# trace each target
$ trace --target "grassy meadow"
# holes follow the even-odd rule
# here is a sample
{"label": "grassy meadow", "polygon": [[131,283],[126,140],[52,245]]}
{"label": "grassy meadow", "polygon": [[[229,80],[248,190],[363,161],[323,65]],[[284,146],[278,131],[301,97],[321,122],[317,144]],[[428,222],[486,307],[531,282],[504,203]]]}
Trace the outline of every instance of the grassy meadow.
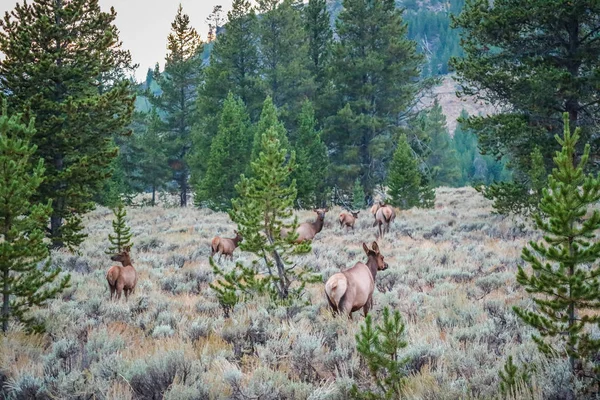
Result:
{"label": "grassy meadow", "polygon": [[[355,338],[364,319],[361,312],[355,312],[353,321],[331,316],[321,283],[309,286],[306,295],[310,306],[274,307],[263,297],[235,307],[230,319],[225,317],[209,284],[214,279],[208,260],[212,236],[233,237],[235,226],[226,214],[191,208],[129,208],[127,220],[134,233],[132,259],[139,276],[136,292],[129,300],[110,301],[105,273],[113,263],[105,253],[113,215],[109,209],[100,208],[87,216],[85,223],[88,237],[78,253],[53,252],[53,261],[72,275],[72,286],[47,307],[34,312],[48,322],[45,335],[26,336],[19,326],[12,325],[8,334],[0,340],[0,381],[4,397],[24,399],[346,399],[353,382],[365,388],[371,379],[355,348]],[[378,273],[372,315],[378,322],[384,305],[402,312],[408,345],[401,354],[408,359],[407,399],[499,398],[498,373],[510,354],[518,364],[534,362],[545,369],[544,377],[534,381],[534,398],[559,398],[568,367],[560,361],[550,364],[541,357],[530,337],[531,331],[520,322],[510,308],[514,305],[529,306],[533,304],[514,279],[521,251],[528,240],[541,238],[524,220],[493,215],[490,204],[471,188],[440,189],[434,209],[401,211],[385,239],[378,242],[390,269]],[[362,210],[354,231],[339,228],[338,217],[341,210],[338,206],[327,213],[324,229],[314,240],[311,253],[298,258],[298,263],[312,266],[326,278],[365,259],[362,242],[370,243],[376,238],[372,215]],[[251,263],[252,256],[236,249],[233,261],[220,261],[222,265],[231,268],[235,262]],[[299,221],[315,220],[312,211],[299,212]]]}

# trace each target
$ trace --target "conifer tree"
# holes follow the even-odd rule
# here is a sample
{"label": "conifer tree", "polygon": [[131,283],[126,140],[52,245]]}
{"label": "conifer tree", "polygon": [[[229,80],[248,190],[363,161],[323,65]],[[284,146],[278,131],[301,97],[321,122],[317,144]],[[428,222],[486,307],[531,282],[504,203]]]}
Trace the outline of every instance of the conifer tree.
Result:
{"label": "conifer tree", "polygon": [[[293,299],[301,296],[306,284],[322,278],[311,273],[310,269],[299,270],[292,263],[293,255],[310,251],[310,243],[296,244],[292,242],[297,238],[295,230],[298,225],[296,217],[291,223],[285,222],[293,216],[293,205],[296,198],[296,181],[289,182],[291,174],[295,167],[295,153],[290,151],[283,145],[285,137],[277,127],[272,126],[262,133],[258,158],[251,163],[253,175],[250,179],[243,175],[236,188],[240,196],[233,201],[233,207],[229,215],[238,226],[238,230],[244,239],[240,246],[242,250],[255,253],[264,265],[265,273],[270,281],[270,293],[279,301]],[[291,235],[282,235],[282,231],[290,231]],[[295,287],[290,287],[296,282]]]}
{"label": "conifer tree", "polygon": [[112,222],[113,230],[114,234],[109,234],[108,239],[111,244],[105,254],[113,254],[120,253],[123,248],[132,246],[130,228],[125,221],[126,214],[126,210],[121,203],[120,205],[113,210],[115,218]]}
{"label": "conifer tree", "polygon": [[[287,149],[291,148],[288,140],[287,131],[283,123],[279,121],[278,110],[275,106],[271,97],[267,96],[263,103],[263,107],[260,116],[260,118],[255,127],[254,132],[254,137],[252,146],[251,159],[253,161],[257,160],[259,156],[259,153],[262,147],[262,135],[272,127],[277,131],[277,135],[283,148]],[[247,175],[251,176],[253,172],[253,168],[249,168]]]}
{"label": "conifer tree", "polygon": [[37,189],[35,202],[45,203],[52,199],[52,210],[48,232],[54,247],[79,245],[83,239],[81,215],[93,209],[92,196],[99,191],[110,174],[111,161],[117,156],[117,149],[111,140],[112,136],[127,135],[133,109],[134,97],[129,80],[123,77],[131,65],[131,57],[127,51],[122,50],[114,20],[116,16],[114,9],[102,13],[97,0],[64,1],[60,0],[34,0],[19,4],[0,21],[0,51],[5,57],[0,63],[0,93],[11,93],[7,98],[10,110],[20,112],[25,110],[35,116],[37,134],[31,139],[37,149],[32,161],[45,160],[46,176]]}
{"label": "conifer tree", "polygon": [[459,162],[453,147],[451,141],[446,125],[446,119],[440,104],[436,98],[431,109],[426,112],[425,124],[424,129],[429,139],[429,146],[431,150],[428,155],[425,161],[430,169],[430,173],[433,178],[433,186],[454,186],[458,183],[460,172],[458,168]]}
{"label": "conifer tree", "polygon": [[294,146],[296,155],[297,165],[291,178],[296,180],[297,188],[297,198],[304,207],[320,206],[325,202],[327,191],[327,181],[326,183],[328,163],[327,149],[324,143],[321,141],[320,132],[316,130],[316,122],[314,110],[311,102],[308,100],[303,103],[301,112],[298,118],[298,130],[294,142]]}
{"label": "conifer tree", "polygon": [[231,205],[231,199],[236,196],[235,185],[239,180],[241,175],[249,168],[250,155],[248,151],[252,142],[251,128],[248,114],[242,100],[230,93],[224,104],[218,131],[211,145],[209,158],[207,164],[207,171],[197,188],[195,200],[197,206],[203,204],[214,210],[228,210]]}
{"label": "conifer tree", "polygon": [[[555,137],[563,149],[554,156],[555,167],[548,179],[548,186],[544,191],[539,207],[542,214],[536,214],[535,219],[536,227],[545,233],[543,242],[530,242],[528,247],[523,248],[522,259],[531,265],[532,271],[526,271],[522,265],[518,267],[517,280],[532,295],[537,308],[532,310],[514,306],[514,310],[523,321],[538,331],[533,339],[542,353],[551,356],[568,357],[572,372],[590,376],[590,372],[598,374],[596,359],[600,346],[600,340],[593,336],[590,329],[600,322],[600,316],[593,311],[600,309],[600,283],[598,279],[600,272],[596,263],[600,255],[600,243],[598,239],[600,227],[600,213],[594,206],[600,199],[600,181],[597,176],[583,173],[590,156],[590,145],[585,145],[580,161],[576,164],[576,146],[580,138],[580,128],[571,133],[569,125],[569,115],[564,113],[564,137]],[[557,345],[556,338],[562,345]]]}
{"label": "conifer tree", "polygon": [[164,71],[155,70],[154,79],[162,90],[161,95],[148,97],[152,104],[165,114],[164,121],[164,131],[168,135],[169,153],[169,162],[173,171],[173,177],[178,183],[180,195],[180,206],[185,207],[187,204],[189,188],[189,177],[188,154],[192,146],[191,130],[196,117],[196,105],[197,91],[202,75],[202,56],[203,45],[199,35],[190,24],[189,16],[184,13],[180,4],[175,18],[171,25],[171,31],[167,38],[168,44],[168,51]]}
{"label": "conifer tree", "polygon": [[40,306],[60,292],[69,285],[70,275],[65,276],[52,286],[62,269],[52,267],[48,260],[49,252],[44,240],[44,231],[51,209],[50,199],[46,204],[36,204],[32,201],[43,179],[44,171],[43,160],[31,161],[35,159],[36,146],[29,143],[35,132],[33,118],[27,126],[21,122],[20,115],[8,117],[6,103],[4,102],[3,112],[0,118],[0,286],[2,294],[2,308],[0,316],[3,332],[7,332],[9,320],[14,319],[26,325],[29,330],[40,331],[43,327],[26,314],[34,306]]}
{"label": "conifer tree", "polygon": [[353,191],[353,197],[352,195],[353,202],[352,206],[354,210],[361,210],[365,208],[366,206],[365,198],[365,194],[361,184],[360,179],[357,178],[355,181]]}
{"label": "conifer tree", "polygon": [[414,156],[407,140],[406,135],[401,135],[391,163],[388,175],[388,195],[390,198],[389,203],[398,207],[405,209],[421,205],[421,198],[420,194],[421,188],[421,174],[418,167],[418,163]]}

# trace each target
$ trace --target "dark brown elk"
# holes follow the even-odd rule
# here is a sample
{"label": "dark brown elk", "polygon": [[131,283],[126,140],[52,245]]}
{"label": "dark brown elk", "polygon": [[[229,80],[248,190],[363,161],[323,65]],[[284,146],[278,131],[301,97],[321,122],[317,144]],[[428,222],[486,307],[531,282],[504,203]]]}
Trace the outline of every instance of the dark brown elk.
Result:
{"label": "dark brown elk", "polygon": [[213,238],[211,244],[211,257],[213,257],[215,253],[219,253],[219,257],[218,261],[220,262],[221,256],[225,255],[225,258],[230,257],[231,260],[233,260],[233,253],[235,249],[239,246],[239,244],[243,239],[241,235],[238,231],[234,230],[236,237],[234,238],[222,238],[218,236]]}
{"label": "dark brown elk", "polygon": [[128,246],[118,253],[110,258],[113,261],[121,262],[122,266],[114,265],[108,271],[106,277],[109,287],[111,301],[114,297],[119,300],[123,291],[124,291],[126,301],[129,295],[134,292],[137,282],[137,275],[136,271],[132,265],[130,255],[130,247]]}
{"label": "dark brown elk", "polygon": [[349,227],[351,227],[353,231],[354,229],[354,225],[357,219],[358,219],[358,215],[361,211],[355,211],[357,212],[350,211],[349,213],[345,212],[342,212],[339,217],[340,227],[343,228],[344,226]]}
{"label": "dark brown elk", "polygon": [[388,268],[388,264],[384,262],[384,257],[380,252],[377,242],[373,242],[370,250],[364,242],[363,248],[367,256],[366,263],[358,262],[351,268],[342,272],[332,275],[327,281],[325,285],[325,291],[329,304],[335,313],[347,315],[352,319],[352,312],[356,311],[362,308],[365,316],[367,315],[373,304],[372,296],[374,291],[377,272]]}
{"label": "dark brown elk", "polygon": [[[324,220],[326,212],[328,212],[328,208],[323,209],[314,209],[313,211],[317,213],[317,219],[313,222],[306,222],[301,224],[296,228],[296,232],[298,236],[294,243],[300,243],[304,241],[311,240],[322,230],[324,224]],[[286,237],[289,233],[286,229],[282,229],[280,233],[282,237]]]}
{"label": "dark brown elk", "polygon": [[375,214],[374,212],[375,220],[373,226],[378,226],[378,238],[383,238],[384,233],[388,233],[390,225],[394,220],[396,216],[396,213],[393,207],[389,205],[387,205],[383,202],[379,202],[378,207],[373,206],[371,209],[371,213],[375,208]]}

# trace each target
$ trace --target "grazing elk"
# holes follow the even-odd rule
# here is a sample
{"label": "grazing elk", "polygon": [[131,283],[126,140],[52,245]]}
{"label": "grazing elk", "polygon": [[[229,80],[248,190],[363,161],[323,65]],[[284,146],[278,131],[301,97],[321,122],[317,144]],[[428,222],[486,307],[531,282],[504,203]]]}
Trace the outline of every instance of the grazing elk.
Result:
{"label": "grazing elk", "polygon": [[377,208],[375,208],[375,204],[371,209],[371,212],[376,211],[374,213],[375,221],[372,226],[378,226],[378,231],[379,233],[377,237],[383,238],[384,233],[388,233],[390,225],[394,220],[396,216],[395,210],[392,206],[388,205],[381,201],[377,204]]}
{"label": "grazing elk", "polygon": [[342,212],[339,217],[340,227],[343,228],[344,226],[349,227],[351,227],[353,231],[354,229],[354,225],[356,221],[357,218],[358,220],[358,215],[361,211],[355,211],[357,212],[350,211],[350,214],[345,212]]}
{"label": "grazing elk", "polygon": [[137,281],[137,273],[131,263],[130,252],[130,246],[125,246],[121,252],[111,257],[112,262],[113,261],[121,262],[122,266],[114,265],[107,272],[106,278],[110,289],[110,299],[112,300],[114,295],[116,299],[120,299],[123,291],[125,292],[125,298],[127,302],[129,294],[133,293],[135,289]]}
{"label": "grazing elk", "polygon": [[[314,209],[313,211],[317,213],[317,219],[313,222],[306,222],[299,225],[296,230],[298,237],[295,241],[295,243],[300,243],[307,240],[312,240],[322,229],[324,224],[324,220],[326,212],[328,212],[328,208],[323,209]],[[286,237],[289,233],[289,231],[283,228],[280,233],[282,237]]]}
{"label": "grazing elk", "polygon": [[349,269],[333,275],[328,279],[325,285],[325,291],[329,304],[335,313],[348,315],[352,320],[352,312],[356,311],[362,308],[365,316],[366,317],[373,304],[372,296],[375,286],[375,280],[377,271],[388,269],[388,264],[384,262],[384,257],[380,252],[377,242],[373,242],[370,250],[364,242],[363,248],[368,258],[366,263],[359,262]]}
{"label": "grazing elk", "polygon": [[217,252],[220,253],[218,261],[220,262],[221,256],[225,255],[225,257],[229,256],[232,261],[233,259],[233,253],[235,249],[239,246],[239,244],[243,239],[240,233],[236,230],[233,230],[237,237],[233,238],[222,238],[217,236],[212,239],[211,246],[211,257],[213,257]]}

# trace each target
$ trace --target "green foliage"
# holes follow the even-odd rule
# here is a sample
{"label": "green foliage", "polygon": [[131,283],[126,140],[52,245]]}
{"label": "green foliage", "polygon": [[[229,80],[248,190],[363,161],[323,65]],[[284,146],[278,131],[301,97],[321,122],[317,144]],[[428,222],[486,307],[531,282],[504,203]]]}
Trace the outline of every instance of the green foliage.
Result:
{"label": "green foliage", "polygon": [[[489,196],[502,196],[502,203],[528,202],[527,196],[521,196],[521,192],[531,190],[530,155],[538,145],[546,167],[551,166],[553,153],[558,147],[552,138],[562,130],[562,112],[568,112],[571,127],[580,127],[583,142],[590,142],[592,154],[596,154],[600,143],[595,138],[594,130],[600,120],[597,104],[597,87],[600,83],[600,48],[596,46],[600,3],[593,1],[531,0],[525,6],[520,0],[472,0],[466,2],[463,12],[454,21],[454,26],[463,30],[462,43],[465,58],[455,58],[451,61],[464,95],[472,95],[496,105],[508,105],[503,112],[486,116],[471,116],[466,125],[477,133],[482,153],[497,157],[508,156],[515,184],[507,190],[491,190]],[[529,209],[526,203],[523,207],[516,206],[504,207],[505,210]],[[575,149],[578,157],[582,155],[583,145]]]}
{"label": "green foliage", "polygon": [[367,315],[365,322],[360,328],[360,334],[356,335],[357,349],[363,359],[367,365],[375,387],[371,390],[361,391],[356,384],[352,388],[350,397],[360,399],[397,399],[401,398],[406,379],[406,373],[405,366],[408,359],[401,359],[398,354],[401,349],[405,348],[407,344],[403,339],[405,327],[401,319],[400,312],[396,310],[391,316],[389,308],[385,307],[382,312],[383,320],[379,326],[373,326],[371,315]]}
{"label": "green foliage", "polygon": [[61,268],[53,268],[48,260],[49,252],[43,238],[48,218],[52,210],[50,200],[45,204],[35,204],[32,200],[44,178],[45,170],[42,159],[32,163],[37,148],[29,142],[36,132],[33,118],[28,125],[22,124],[20,115],[8,116],[6,102],[4,101],[2,117],[0,115],[0,286],[2,290],[2,308],[0,316],[3,332],[7,332],[9,320],[15,319],[32,331],[41,331],[44,327],[25,314],[35,306],[42,306],[46,301],[68,287],[70,279],[69,275],[64,276],[57,285],[51,286],[61,272]]}
{"label": "green foliage", "polygon": [[110,138],[128,134],[127,127],[131,119],[135,97],[125,75],[131,68],[131,58],[129,52],[122,50],[116,27],[113,23],[116,17],[114,10],[102,12],[97,0],[59,2],[52,0],[35,0],[17,5],[0,23],[0,51],[5,56],[0,63],[0,93],[11,93],[7,98],[10,110],[35,115],[37,133],[30,141],[38,147],[31,161],[35,164],[40,158],[45,160],[45,178],[37,189],[34,202],[46,203],[52,199],[49,235],[54,247],[68,246],[72,248],[79,245],[84,239],[81,215],[94,208],[93,197],[100,190],[109,176],[112,161],[117,155],[117,150]]}
{"label": "green foliage", "polygon": [[202,60],[201,56],[203,47],[199,34],[190,25],[189,15],[184,14],[180,4],[176,16],[171,25],[171,31],[168,36],[168,51],[163,73],[155,68],[154,79],[161,88],[161,94],[156,96],[149,93],[149,100],[164,117],[164,124],[161,130],[167,134],[167,139],[169,163],[173,172],[173,177],[178,183],[180,195],[180,206],[187,206],[189,186],[188,178],[189,174],[188,155],[192,146],[191,129],[196,117],[196,104],[197,90],[202,77]]}
{"label": "green foliage", "polygon": [[533,395],[533,389],[531,385],[531,379],[534,368],[525,364],[520,370],[513,362],[513,357],[509,355],[507,361],[503,367],[504,371],[499,371],[500,383],[499,385],[501,394],[505,397],[514,398],[518,398],[520,391],[523,387],[527,387],[529,390],[531,395]]}
{"label": "green foliage", "polygon": [[398,131],[399,117],[409,110],[417,94],[431,82],[426,80],[417,80],[425,57],[416,52],[416,43],[407,39],[407,27],[403,20],[402,10],[396,8],[394,0],[387,0],[368,2],[361,0],[344,0],[343,7],[336,22],[336,32],[339,39],[334,45],[331,77],[336,91],[334,100],[337,112],[328,119],[325,140],[330,151],[332,164],[331,173],[332,183],[346,191],[350,191],[356,178],[360,178],[365,191],[370,195],[375,185],[384,181],[386,166],[382,160],[390,159],[393,149],[389,144]]}
{"label": "green foliage", "polygon": [[571,134],[567,113],[564,119],[565,128],[563,138],[555,137],[563,149],[555,154],[554,161],[556,165],[548,179],[548,187],[544,189],[539,207],[541,212],[535,215],[536,226],[544,233],[544,242],[532,242],[522,250],[522,259],[531,265],[531,275],[520,265],[516,279],[531,294],[537,307],[533,310],[514,307],[514,311],[523,321],[537,330],[539,335],[532,336],[542,354],[568,357],[572,371],[589,375],[591,369],[597,374],[595,358],[600,348],[600,342],[589,330],[600,322],[600,317],[593,311],[600,309],[600,284],[596,262],[600,255],[600,244],[597,233],[600,228],[600,213],[594,206],[600,199],[600,179],[583,173],[589,158],[590,146],[586,145],[579,163],[575,164],[575,151],[580,132],[579,127]]}
{"label": "green foliage", "polygon": [[401,135],[391,163],[387,179],[389,203],[403,209],[408,209],[414,207],[429,207],[432,202],[433,189],[425,182],[423,182],[423,175],[419,170],[417,161],[405,135]]}
{"label": "green foliage", "polygon": [[120,205],[113,210],[115,218],[112,222],[113,230],[114,234],[109,234],[108,237],[110,244],[109,248],[105,253],[112,255],[120,252],[126,247],[130,247],[134,244],[131,241],[132,234],[130,233],[130,229],[127,225],[125,220],[126,214],[126,210],[122,205]]}
{"label": "green foliage", "polygon": [[242,101],[236,98],[230,93],[224,104],[217,135],[212,141],[206,173],[197,188],[195,200],[196,205],[203,204],[214,210],[228,210],[231,205],[231,199],[236,196],[235,187],[241,174],[248,169],[250,155],[248,151],[250,147],[252,138],[249,117]]}
{"label": "green foliage", "polygon": [[[254,129],[254,136],[251,155],[251,160],[254,161],[259,158],[259,153],[262,148],[262,137],[266,131],[272,128],[276,130],[276,134],[280,141],[283,148],[288,149],[290,148],[289,141],[287,135],[287,131],[283,123],[278,119],[278,111],[271,97],[268,95],[263,103],[263,107],[260,116],[260,118]],[[247,172],[247,175],[251,176],[253,172],[253,168],[250,166]]]}
{"label": "green foliage", "polygon": [[313,206],[317,207],[321,205],[325,202],[327,193],[327,177],[328,161],[327,148],[321,140],[321,133],[316,130],[316,122],[313,105],[308,100],[303,103],[301,112],[298,118],[298,130],[295,137],[294,144],[296,159],[296,168],[290,177],[296,181],[298,202],[305,208],[309,208]]}
{"label": "green foliage", "polygon": [[[242,177],[236,188],[240,196],[233,201],[233,208],[230,212],[231,219],[238,224],[238,230],[244,239],[240,246],[242,250],[251,252],[264,262],[263,267],[271,280],[270,292],[280,300],[290,300],[301,296],[307,283],[319,280],[320,276],[311,273],[310,268],[302,268],[299,272],[297,266],[293,265],[292,255],[310,251],[310,243],[297,244],[292,242],[298,238],[295,232],[298,224],[295,217],[291,223],[285,222],[293,216],[293,206],[297,193],[295,180],[290,182],[290,176],[295,167],[295,152],[289,152],[285,145],[285,129],[283,132],[274,125],[263,132],[257,158],[251,162],[252,170],[252,178]],[[292,232],[289,236],[282,233],[286,231]]]}
{"label": "green foliage", "polygon": [[355,181],[353,191],[353,195],[352,197],[353,201],[352,206],[354,210],[361,210],[365,208],[366,206],[365,198],[365,194],[363,188],[361,184],[360,179],[357,178]]}

